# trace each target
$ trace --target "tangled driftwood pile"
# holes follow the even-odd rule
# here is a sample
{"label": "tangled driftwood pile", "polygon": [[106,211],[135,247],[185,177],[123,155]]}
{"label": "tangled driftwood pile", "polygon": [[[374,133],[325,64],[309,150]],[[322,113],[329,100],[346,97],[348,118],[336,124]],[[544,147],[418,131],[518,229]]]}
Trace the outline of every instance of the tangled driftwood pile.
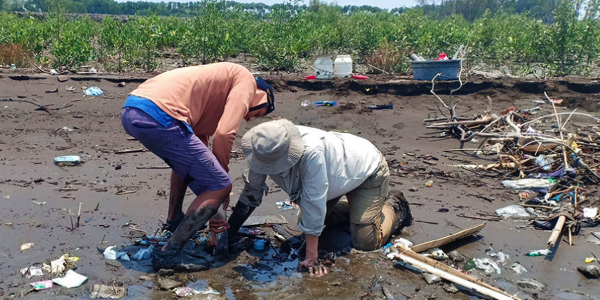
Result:
{"label": "tangled driftwood pile", "polygon": [[[505,179],[502,184],[519,192],[520,203],[507,211],[495,211],[499,215],[512,217],[516,215],[535,219],[533,226],[542,229],[554,229],[546,247],[553,248],[562,232],[568,233],[570,243],[572,234],[579,234],[581,227],[594,227],[600,224],[598,192],[600,158],[598,154],[600,147],[600,133],[596,125],[600,120],[592,115],[573,111],[558,113],[556,105],[563,101],[559,99],[552,99],[544,92],[544,99],[535,101],[538,106],[527,108],[509,107],[498,114],[492,113],[492,99],[488,97],[489,106],[481,115],[474,118],[459,117],[456,113],[456,104],[452,103],[452,92],[448,105],[434,92],[434,78],[431,91],[449,113],[439,110],[446,117],[424,120],[429,128],[439,130],[445,135],[457,138],[461,144],[460,149],[451,149],[447,151],[461,151],[487,155],[497,155],[498,162],[485,165],[458,165],[482,176],[494,177]],[[476,142],[477,148],[464,148],[466,142]],[[574,118],[588,120],[587,125],[576,124]],[[550,107],[553,112],[543,116],[543,106]]]}

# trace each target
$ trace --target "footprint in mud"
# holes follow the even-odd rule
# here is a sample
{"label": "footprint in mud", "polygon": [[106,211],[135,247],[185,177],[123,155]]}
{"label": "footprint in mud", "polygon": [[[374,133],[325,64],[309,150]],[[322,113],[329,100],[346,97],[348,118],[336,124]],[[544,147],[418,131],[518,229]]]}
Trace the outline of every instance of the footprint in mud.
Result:
{"label": "footprint in mud", "polygon": [[397,123],[392,126],[392,127],[396,129],[401,130],[405,128],[405,124],[403,123]]}

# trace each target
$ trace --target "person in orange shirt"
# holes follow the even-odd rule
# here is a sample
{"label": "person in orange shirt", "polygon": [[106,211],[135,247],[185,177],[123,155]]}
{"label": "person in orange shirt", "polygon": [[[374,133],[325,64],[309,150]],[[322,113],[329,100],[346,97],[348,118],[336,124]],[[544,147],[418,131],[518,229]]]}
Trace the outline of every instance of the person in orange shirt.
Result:
{"label": "person in orange shirt", "polygon": [[[191,260],[180,251],[192,235],[209,221],[209,228],[216,233],[224,231],[228,228],[226,220],[214,217],[220,205],[227,207],[232,186],[227,172],[232,146],[239,126],[244,119],[247,121],[271,113],[274,109],[273,89],[260,77],[255,79],[251,72],[243,66],[231,63],[217,63],[213,64],[175,69],[161,74],[144,82],[128,96],[122,111],[122,124],[125,131],[142,143],[145,147],[165,161],[172,169],[168,212],[166,228],[175,233],[157,255],[157,260],[152,260],[156,268],[176,268],[182,262]],[[184,214],[182,208],[185,192],[188,187],[195,193],[196,197]],[[208,140],[212,136],[212,153],[208,148]]]}

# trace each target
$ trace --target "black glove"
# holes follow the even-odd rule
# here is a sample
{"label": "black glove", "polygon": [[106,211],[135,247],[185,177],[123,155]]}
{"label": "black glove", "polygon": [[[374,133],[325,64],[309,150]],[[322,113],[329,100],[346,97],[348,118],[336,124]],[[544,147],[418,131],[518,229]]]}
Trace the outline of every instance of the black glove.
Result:
{"label": "black glove", "polygon": [[163,224],[163,230],[167,230],[173,233],[177,228],[183,220],[185,217],[185,213],[184,213],[181,211],[175,215],[175,217]]}
{"label": "black glove", "polygon": [[244,204],[238,201],[232,212],[231,216],[229,218],[228,222],[230,226],[227,233],[230,240],[237,234],[240,228],[243,224],[248,218],[254,210],[256,208]]}

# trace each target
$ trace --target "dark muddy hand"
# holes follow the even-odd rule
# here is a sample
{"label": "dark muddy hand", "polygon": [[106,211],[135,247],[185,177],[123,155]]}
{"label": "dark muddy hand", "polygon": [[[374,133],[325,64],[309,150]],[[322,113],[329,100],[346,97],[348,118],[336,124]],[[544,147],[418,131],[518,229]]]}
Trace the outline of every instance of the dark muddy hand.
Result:
{"label": "dark muddy hand", "polygon": [[319,263],[318,259],[314,258],[309,258],[300,263],[299,267],[300,267],[301,271],[308,270],[308,271],[311,276],[315,276],[319,277],[328,274],[328,269],[323,265]]}

